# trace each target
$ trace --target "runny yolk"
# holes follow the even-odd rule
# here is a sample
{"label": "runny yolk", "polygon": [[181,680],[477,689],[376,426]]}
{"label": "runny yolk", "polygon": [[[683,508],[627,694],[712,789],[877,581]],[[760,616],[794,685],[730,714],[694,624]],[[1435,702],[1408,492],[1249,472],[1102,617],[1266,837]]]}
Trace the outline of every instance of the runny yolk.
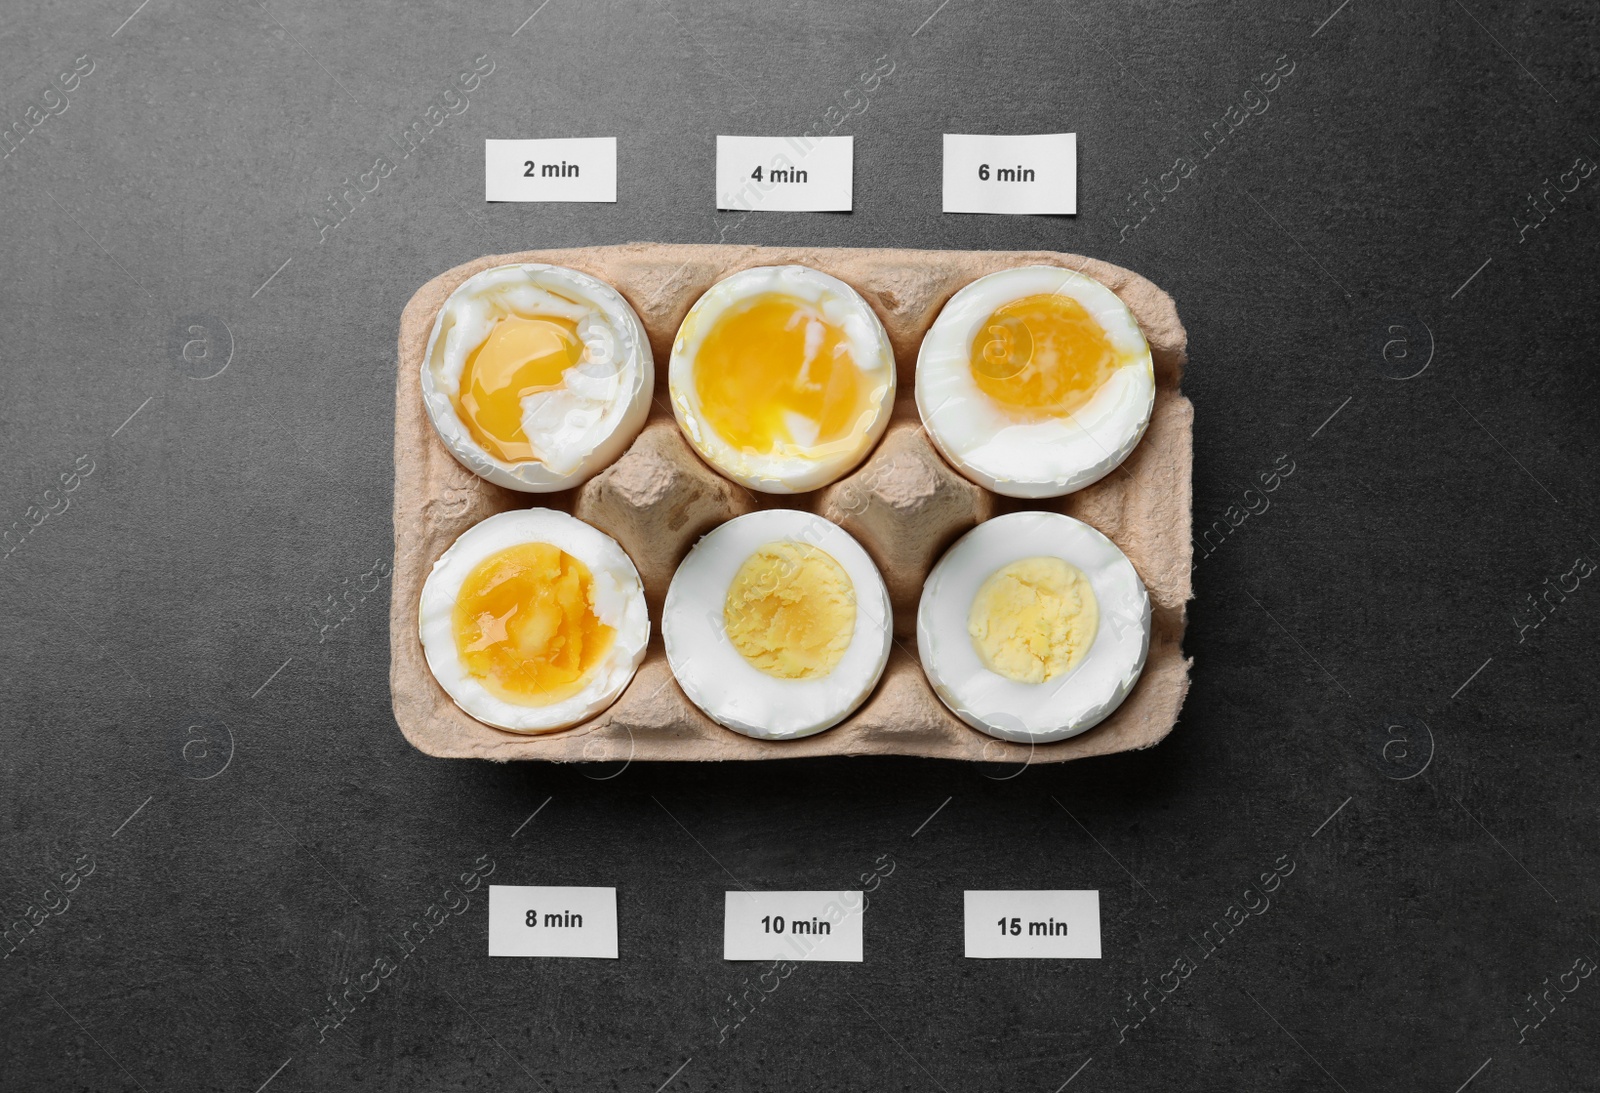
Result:
{"label": "runny yolk", "polygon": [[1014,416],[1026,420],[1065,416],[1081,409],[1124,361],[1103,328],[1076,299],[1060,294],[1040,294],[1013,300],[997,308],[980,326],[971,348],[970,360],[973,377],[979,389]]}
{"label": "runny yolk", "polygon": [[720,314],[703,340],[694,361],[694,386],[704,420],[726,443],[742,451],[766,455],[793,444],[820,456],[831,446],[850,443],[863,432],[872,412],[875,389],[853,359],[844,331],[826,320],[817,306],[787,294],[766,293],[747,305]]}
{"label": "runny yolk", "polygon": [[550,705],[577,693],[613,644],[616,630],[598,620],[593,608],[593,577],[583,562],[548,543],[523,543],[503,550],[480,562],[464,580],[453,610],[453,629],[458,655],[469,672],[490,692],[505,701],[528,706]]}
{"label": "runny yolk", "polygon": [[791,541],[775,541],[758,548],[743,562],[731,583],[724,603],[724,621],[729,641],[750,664],[768,675],[784,679],[811,679],[831,674],[852,642],[855,630],[856,608],[853,581],[834,557],[812,545]]}
{"label": "runny yolk", "polygon": [[581,360],[586,346],[578,336],[576,322],[551,315],[533,318],[511,315],[499,320],[483,343],[468,356],[462,372],[456,404],[457,411],[475,441],[488,453],[505,462],[524,462],[540,459],[523,430],[523,397],[563,386],[563,373]]}

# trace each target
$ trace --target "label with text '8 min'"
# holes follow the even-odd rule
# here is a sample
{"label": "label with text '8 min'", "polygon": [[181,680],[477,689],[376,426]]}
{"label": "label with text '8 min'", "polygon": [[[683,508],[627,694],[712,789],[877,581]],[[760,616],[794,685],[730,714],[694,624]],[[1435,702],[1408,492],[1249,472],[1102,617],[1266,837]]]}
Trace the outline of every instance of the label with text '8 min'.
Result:
{"label": "label with text '8 min'", "polygon": [[489,890],[488,929],[488,955],[492,957],[585,957],[617,959],[619,951],[615,887],[575,887],[490,885]]}

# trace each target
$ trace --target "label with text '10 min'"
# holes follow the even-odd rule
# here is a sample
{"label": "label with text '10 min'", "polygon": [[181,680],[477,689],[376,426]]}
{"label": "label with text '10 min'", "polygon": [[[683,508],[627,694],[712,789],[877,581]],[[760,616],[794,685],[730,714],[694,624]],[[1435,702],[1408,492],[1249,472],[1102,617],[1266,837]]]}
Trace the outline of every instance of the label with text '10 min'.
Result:
{"label": "label with text '10 min'", "polygon": [[725,899],[724,960],[768,960],[859,962],[863,960],[863,913],[866,899],[862,891],[727,891]]}

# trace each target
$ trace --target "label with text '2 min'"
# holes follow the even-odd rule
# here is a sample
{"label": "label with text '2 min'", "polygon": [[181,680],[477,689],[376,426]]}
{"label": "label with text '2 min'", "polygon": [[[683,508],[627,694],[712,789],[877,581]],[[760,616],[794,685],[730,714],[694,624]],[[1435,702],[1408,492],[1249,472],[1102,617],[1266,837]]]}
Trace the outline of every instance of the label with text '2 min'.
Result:
{"label": "label with text '2 min'", "polygon": [[613,137],[599,138],[486,139],[485,144],[485,200],[491,202],[589,202],[614,203],[617,199],[617,141]]}

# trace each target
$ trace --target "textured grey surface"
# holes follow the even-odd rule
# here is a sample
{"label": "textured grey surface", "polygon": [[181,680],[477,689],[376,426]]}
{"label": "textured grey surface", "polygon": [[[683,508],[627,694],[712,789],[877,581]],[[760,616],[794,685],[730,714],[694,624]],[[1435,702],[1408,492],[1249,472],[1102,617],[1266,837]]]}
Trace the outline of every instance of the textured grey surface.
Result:
{"label": "textured grey surface", "polygon": [[[816,1089],[1375,1089],[1570,1090],[1594,1085],[1600,978],[1562,972],[1597,959],[1593,716],[1600,577],[1561,579],[1600,555],[1594,533],[1596,176],[1560,173],[1600,152],[1592,131],[1596,13],[1576,3],[982,5],[963,0],[822,8],[570,3],[427,5],[12,4],[0,30],[4,116],[26,139],[2,164],[6,396],[0,409],[0,727],[0,896],[10,928],[0,962],[0,1083],[9,1089]],[[479,253],[636,240],[1065,249],[1139,269],[1176,296],[1191,337],[1197,530],[1224,521],[1196,566],[1194,687],[1176,733],[1151,752],[1023,771],[899,760],[585,770],[430,761],[405,744],[389,716],[382,567],[389,554],[391,381],[397,311],[419,283]],[[861,965],[806,966],[781,979],[719,959],[724,888],[846,888],[879,870]],[[1078,131],[1081,215],[1070,218],[940,216],[939,133]],[[714,134],[825,130],[857,135],[855,214],[716,214],[710,186]],[[482,893],[445,894],[481,861],[497,882],[617,885],[620,961],[488,961]],[[960,893],[963,888],[1099,888],[1106,957],[1095,963],[974,962],[961,958]],[[484,205],[484,137],[617,135],[621,178],[616,206]],[[483,54],[495,71],[322,240],[312,217]],[[432,905],[472,900],[407,954],[398,937]],[[895,66],[869,100],[847,94],[883,55]],[[1204,137],[1233,107],[1235,130],[1208,156]],[[1263,904],[1260,875],[1292,867]],[[93,71],[49,89],[86,54]],[[1525,228],[1548,178],[1551,209]]]}

